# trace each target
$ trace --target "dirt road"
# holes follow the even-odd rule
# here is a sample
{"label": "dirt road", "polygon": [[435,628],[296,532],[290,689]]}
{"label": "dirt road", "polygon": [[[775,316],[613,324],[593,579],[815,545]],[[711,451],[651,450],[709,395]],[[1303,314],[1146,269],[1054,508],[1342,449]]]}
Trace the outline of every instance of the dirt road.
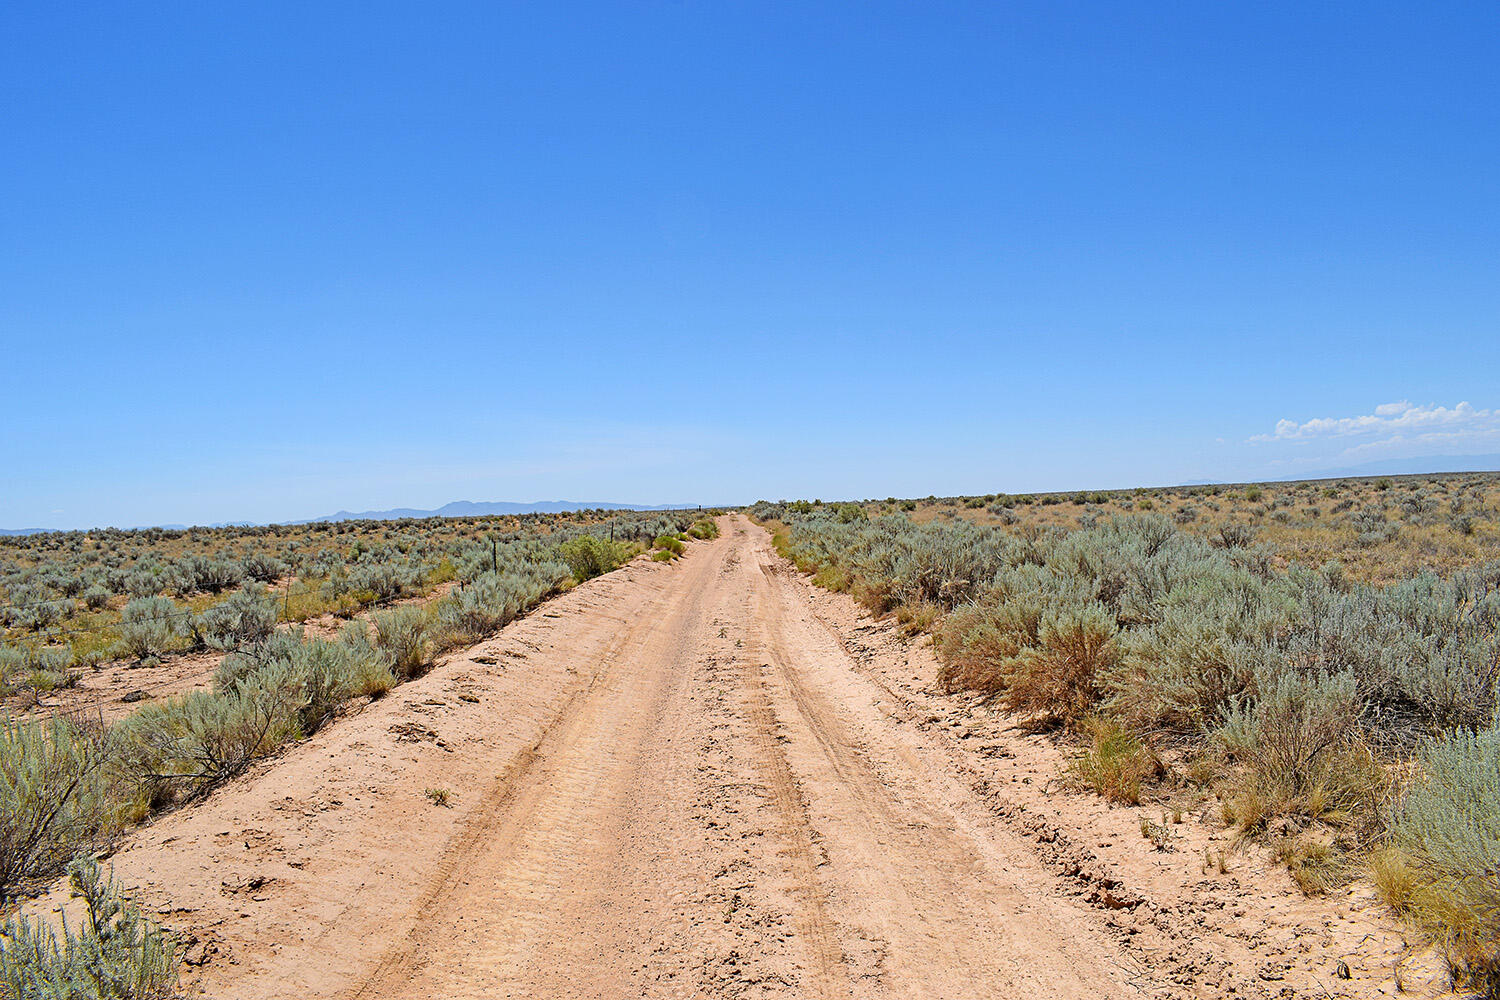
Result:
{"label": "dirt road", "polygon": [[[1260,869],[1242,867],[1241,876],[1206,875],[1187,849],[1166,866],[1150,858],[1133,813],[1079,798],[1056,804],[1043,787],[1056,763],[1036,740],[950,718],[930,684],[930,655],[811,588],[774,555],[761,529],[733,516],[718,541],[694,544],[680,564],[640,562],[576,589],[211,798],[148,828],[114,858],[120,879],[194,937],[185,982],[222,998],[711,997],[1056,997],[1372,995],[1386,983],[1399,943],[1359,899],[1312,904],[1292,899]],[[1089,812],[1070,837],[1059,809]]]}

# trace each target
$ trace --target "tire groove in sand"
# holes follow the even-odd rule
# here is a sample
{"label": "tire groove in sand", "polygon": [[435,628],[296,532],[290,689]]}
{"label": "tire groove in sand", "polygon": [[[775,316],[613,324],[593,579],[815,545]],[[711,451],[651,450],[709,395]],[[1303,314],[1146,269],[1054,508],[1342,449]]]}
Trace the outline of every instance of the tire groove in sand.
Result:
{"label": "tire groove in sand", "polygon": [[[440,941],[453,933],[443,915],[461,910],[462,897],[470,890],[470,883],[457,877],[460,871],[479,871],[481,859],[502,861],[513,852],[517,839],[549,793],[572,790],[549,786],[537,766],[568,750],[577,739],[580,721],[585,718],[593,699],[608,695],[607,684],[623,656],[641,644],[642,638],[677,625],[685,604],[703,595],[703,587],[679,588],[665,600],[625,623],[625,628],[608,644],[586,684],[574,691],[556,717],[531,747],[524,751],[490,789],[485,801],[445,856],[434,879],[413,911],[419,916],[402,945],[392,951],[362,983],[347,995],[352,999],[374,996],[393,996],[445,953]],[[539,868],[526,874],[544,882],[546,870]]]}
{"label": "tire groove in sand", "polygon": [[752,737],[758,746],[758,760],[774,803],[794,883],[794,892],[800,907],[795,919],[812,967],[811,997],[846,997],[850,988],[845,970],[845,956],[825,907],[825,891],[817,875],[820,859],[802,795],[778,738],[778,723],[767,694],[761,668],[754,656],[743,661],[742,676],[749,703],[747,714],[752,725]]}

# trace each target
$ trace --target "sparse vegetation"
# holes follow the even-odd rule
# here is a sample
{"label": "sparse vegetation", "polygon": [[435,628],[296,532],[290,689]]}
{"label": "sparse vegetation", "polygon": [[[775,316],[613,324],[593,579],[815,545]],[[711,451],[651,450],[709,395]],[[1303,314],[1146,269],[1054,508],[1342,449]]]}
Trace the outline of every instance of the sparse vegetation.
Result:
{"label": "sparse vegetation", "polygon": [[24,1000],[165,1000],[177,994],[176,943],[120,893],[92,860],[80,859],[69,867],[69,879],[74,896],[83,899],[84,923],[76,932],[63,917],[59,931],[42,921],[12,915],[0,930],[0,978],[9,996]]}
{"label": "sparse vegetation", "polygon": [[[1139,491],[1130,498],[1078,493],[1005,503],[883,502],[871,520],[834,515],[834,507],[760,504],[751,513],[773,528],[777,549],[821,585],[849,593],[875,613],[912,622],[911,607],[927,607],[944,686],[982,693],[1033,722],[1055,724],[1083,744],[1068,772],[1072,783],[1129,805],[1149,800],[1154,784],[1197,788],[1218,799],[1225,822],[1270,846],[1306,892],[1320,893],[1372,867],[1382,894],[1448,954],[1461,983],[1496,990],[1500,816],[1494,724],[1500,668],[1500,479],[1486,475],[1207,489]],[[1152,498],[1171,518],[1139,513]],[[1403,793],[1401,776],[1414,770],[1417,780]],[[1185,771],[1176,779],[1164,760]]]}
{"label": "sparse vegetation", "polygon": [[[710,537],[718,531],[714,522],[695,513],[607,514],[583,513],[469,522],[377,522],[284,528],[51,534],[0,539],[0,553],[22,553],[0,560],[0,586],[13,604],[49,608],[41,615],[7,611],[0,661],[1,696],[20,684],[32,692],[69,685],[79,669],[99,665],[109,654],[147,663],[193,651],[223,652],[212,689],[150,702],[111,726],[60,717],[0,723],[0,902],[54,877],[76,857],[128,825],[164,808],[191,801],[330,721],[352,698],[375,697],[423,671],[442,650],[478,641],[568,585],[613,570],[660,536]],[[453,588],[423,604],[403,604],[348,621],[335,639],[309,635],[291,621],[332,611],[350,615],[402,597],[428,592],[440,582]],[[89,930],[39,966],[41,953],[26,959],[26,976],[75,976],[94,931]],[[269,544],[287,536],[336,542],[306,551],[287,543],[230,557],[224,546],[234,537]],[[124,931],[108,930],[102,948],[116,947]],[[202,545],[210,551],[179,551],[184,544]],[[66,595],[89,593],[81,603]]]}

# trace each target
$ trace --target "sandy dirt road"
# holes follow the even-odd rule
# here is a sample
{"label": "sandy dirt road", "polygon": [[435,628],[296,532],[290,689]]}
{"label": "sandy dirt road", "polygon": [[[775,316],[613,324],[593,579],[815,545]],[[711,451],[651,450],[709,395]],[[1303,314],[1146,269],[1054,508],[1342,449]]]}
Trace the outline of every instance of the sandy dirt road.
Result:
{"label": "sandy dirt road", "polygon": [[[223,998],[712,997],[1060,997],[1373,995],[1382,990],[1393,941],[1355,902],[1249,922],[1268,948],[1204,917],[1247,895],[1233,879],[1201,884],[1191,858],[1133,888],[1111,870],[1105,847],[1140,856],[1144,848],[1113,831],[1138,821],[1131,815],[1087,829],[1103,854],[1070,843],[1025,796],[1039,792],[1016,772],[1014,798],[994,791],[1006,775],[983,762],[1025,763],[1027,746],[950,732],[921,700],[925,668],[902,643],[820,598],[771,551],[767,534],[741,517],[725,517],[723,538],[695,545],[677,565],[640,561],[570,592],[194,808],[162,818],[114,857],[118,877],[192,939],[185,981],[192,990]],[[1348,980],[1332,978],[1333,961],[1373,951]],[[448,807],[429,802],[428,789],[448,791]],[[1316,947],[1295,945],[1321,921]]]}

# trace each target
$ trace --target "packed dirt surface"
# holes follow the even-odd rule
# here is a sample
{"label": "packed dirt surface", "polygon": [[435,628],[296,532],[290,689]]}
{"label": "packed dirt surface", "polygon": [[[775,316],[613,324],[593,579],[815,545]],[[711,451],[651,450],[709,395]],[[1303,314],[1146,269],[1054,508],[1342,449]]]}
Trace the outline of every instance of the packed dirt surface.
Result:
{"label": "packed dirt surface", "polygon": [[928,647],[862,615],[848,598],[816,591],[771,551],[767,534],[741,517],[725,517],[720,540],[695,543],[677,564],[638,561],[569,592],[213,796],[142,830],[113,858],[118,879],[190,941],[184,985],[220,998],[737,997],[1359,997],[1440,989],[1430,967],[1406,961],[1402,939],[1363,892],[1310,901],[1254,851],[1231,851],[1224,873],[1203,856],[1228,845],[1210,824],[1188,816],[1160,851],[1140,833],[1144,810],[1113,807],[1059,787],[1064,752],[1001,716],[933,690],[936,666]]}

